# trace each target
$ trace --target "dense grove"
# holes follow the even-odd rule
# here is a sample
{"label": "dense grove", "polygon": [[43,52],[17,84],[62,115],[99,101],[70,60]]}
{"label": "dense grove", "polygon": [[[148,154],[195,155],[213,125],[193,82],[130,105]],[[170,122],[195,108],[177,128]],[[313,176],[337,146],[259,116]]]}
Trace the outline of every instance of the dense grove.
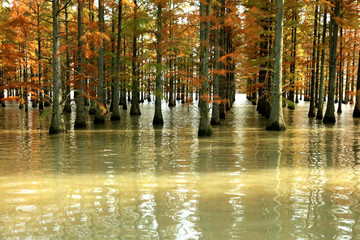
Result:
{"label": "dense grove", "polygon": [[70,104],[76,104],[76,115],[75,128],[86,128],[85,114],[95,114],[94,120],[95,124],[104,124],[106,112],[111,112],[111,121],[120,121],[120,108],[127,109],[130,103],[130,115],[141,115],[139,104],[145,101],[155,101],[153,125],[163,125],[161,102],[166,101],[170,107],[180,104],[190,104],[198,99],[199,111],[199,136],[210,136],[212,132],[211,126],[220,124],[233,104],[236,92],[246,92],[248,99],[257,106],[258,112],[269,119],[266,130],[285,130],[286,126],[282,116],[283,106],[296,110],[296,103],[302,100],[309,101],[309,117],[323,120],[324,123],[335,123],[335,110],[341,114],[343,104],[354,104],[354,117],[360,117],[360,94],[359,47],[359,2],[351,0],[311,1],[299,0],[277,1],[261,0],[257,1],[215,0],[186,1],[176,0],[66,0],[18,0],[6,1],[2,0],[0,11],[0,75],[0,99],[4,108],[9,101],[16,101],[25,112],[30,107],[44,111],[45,107],[52,105],[50,133],[66,132],[63,113],[71,110]]}

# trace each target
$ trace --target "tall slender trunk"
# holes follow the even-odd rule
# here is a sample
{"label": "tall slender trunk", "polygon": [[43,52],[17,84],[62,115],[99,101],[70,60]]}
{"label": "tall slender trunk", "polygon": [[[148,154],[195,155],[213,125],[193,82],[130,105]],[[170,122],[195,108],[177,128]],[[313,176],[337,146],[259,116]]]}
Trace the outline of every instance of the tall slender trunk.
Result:
{"label": "tall slender trunk", "polygon": [[[290,88],[289,95],[288,99],[293,102],[295,101],[295,87],[296,61],[296,54],[297,34],[297,28],[296,26],[292,26],[292,47],[291,51],[292,59],[290,66]],[[292,18],[295,24],[297,24],[297,13],[295,9],[293,11]],[[291,109],[295,109],[295,104],[288,104],[288,108]],[[297,101],[298,103],[298,98]]]}
{"label": "tall slender trunk", "polygon": [[76,118],[74,128],[86,128],[85,115],[84,95],[85,93],[84,89],[85,85],[84,71],[83,64],[83,40],[81,39],[83,35],[83,0],[78,0],[78,34],[77,38],[78,42],[78,65],[77,69],[79,78],[78,79],[77,89],[76,110]]}
{"label": "tall slender trunk", "polygon": [[120,82],[121,62],[121,50],[122,52],[121,45],[121,36],[122,30],[121,26],[122,20],[122,0],[119,0],[118,9],[118,26],[117,47],[116,57],[115,76],[115,81],[113,84],[114,89],[112,98],[113,108],[112,114],[111,116],[111,120],[120,120],[120,115],[119,106],[118,104],[120,99],[119,98],[119,94],[120,88],[119,86]]}
{"label": "tall slender trunk", "polygon": [[340,54],[339,65],[339,69],[338,74],[339,72],[338,80],[339,78],[339,97],[338,108],[337,113],[342,113],[343,94],[343,29],[341,26],[340,31]]}
{"label": "tall slender trunk", "polygon": [[[221,23],[220,32],[220,37],[219,41],[220,47],[219,54],[219,58],[222,58],[225,54],[225,47],[226,45],[225,40],[226,36],[225,23],[225,15],[226,9],[225,4],[225,0],[220,0],[221,5],[220,16],[220,25]],[[219,66],[220,70],[222,73],[219,77],[219,96],[222,101],[226,100],[226,83],[225,85],[226,78],[225,74],[226,70],[225,65],[223,61],[221,61]],[[219,105],[219,109],[220,119],[225,119],[226,115],[226,104],[223,102]]]}
{"label": "tall slender trunk", "polygon": [[155,111],[153,121],[153,125],[162,125],[163,123],[163,119],[161,106],[162,88],[162,80],[163,76],[162,65],[162,49],[161,45],[162,39],[162,33],[163,29],[162,24],[162,7],[161,3],[158,3],[157,8],[157,36],[156,51],[157,55],[156,74],[156,80],[155,101]]}
{"label": "tall slender trunk", "polygon": [[51,134],[55,134],[66,131],[65,125],[62,113],[63,111],[61,102],[62,98],[62,94],[61,67],[61,57],[58,52],[60,47],[60,25],[59,0],[53,0],[52,3],[53,28],[53,51],[52,55],[53,61],[53,106],[51,122],[49,132]]}
{"label": "tall slender trunk", "polygon": [[209,111],[208,102],[209,98],[208,85],[208,65],[209,57],[208,48],[209,44],[210,24],[210,0],[206,0],[206,4],[202,1],[200,1],[200,47],[201,69],[200,67],[201,75],[200,73],[201,84],[199,100],[199,108],[200,118],[198,132],[198,136],[210,136],[212,133],[212,131],[209,119]]}
{"label": "tall slender trunk", "polygon": [[[219,47],[220,41],[220,29],[218,29],[218,26],[215,26],[214,35],[214,65],[215,73],[213,83],[213,101],[211,123],[212,125],[216,125],[220,124],[219,101],[220,99],[219,92],[220,66],[219,58],[220,46]],[[219,8],[215,6],[214,10],[217,12],[215,12],[217,19],[219,16]]]}
{"label": "tall slender trunk", "polygon": [[130,110],[130,115],[141,115],[141,113],[139,103],[139,82],[137,64],[138,59],[137,58],[137,28],[135,23],[137,19],[137,9],[138,5],[136,0],[134,0],[134,18],[133,39],[133,50],[132,71],[132,102]]}
{"label": "tall slender trunk", "polygon": [[347,62],[346,71],[346,76],[345,93],[345,97],[343,103],[347,104],[349,101],[349,95],[350,79],[350,52],[348,52],[347,59],[346,64]]}
{"label": "tall slender trunk", "polygon": [[[69,51],[66,51],[65,68],[65,78],[64,82],[65,90],[64,99],[65,97],[65,102],[64,111],[69,112],[71,112],[70,92],[70,55]],[[65,7],[65,40],[66,44],[69,44],[69,30],[68,11],[68,7]]]}
{"label": "tall slender trunk", "polygon": [[315,117],[315,103],[316,105],[315,98],[316,100],[315,95],[316,94],[315,89],[316,74],[315,70],[316,66],[316,47],[317,33],[318,13],[318,0],[316,0],[315,7],[314,27],[313,42],[311,70],[311,76],[310,95],[310,106],[308,114],[309,117]]}
{"label": "tall slender trunk", "polygon": [[323,117],[323,96],[324,86],[323,88],[324,81],[324,77],[325,57],[325,47],[324,47],[326,40],[326,30],[327,12],[327,8],[325,7],[324,13],[322,39],[321,61],[321,66],[320,75],[319,90],[318,109],[316,119],[320,119],[320,121]]}
{"label": "tall slender trunk", "polygon": [[330,53],[329,60],[329,77],[328,94],[328,98],[326,111],[323,120],[324,123],[335,123],[336,121],[335,116],[334,95],[336,75],[337,58],[338,38],[338,29],[339,27],[335,19],[335,18],[339,16],[340,10],[340,0],[335,0],[331,2],[335,4],[334,14],[336,14],[331,16],[330,24],[330,28],[329,35],[330,33],[329,44],[329,55]]}
{"label": "tall slender trunk", "polygon": [[[103,124],[105,121],[105,116],[104,112],[106,112],[105,92],[104,85],[104,48],[103,50],[104,44],[104,40],[105,39],[101,38],[100,44],[98,52],[99,53],[98,64],[98,73],[97,92],[97,96],[98,106],[95,114],[94,123],[97,124]],[[104,23],[105,25],[104,16],[104,1],[102,0],[98,0],[99,6],[99,31],[100,33],[104,33]]]}
{"label": "tall slender trunk", "polygon": [[[40,4],[38,4],[37,9],[37,34],[38,52],[38,83],[40,87],[42,84],[42,67],[41,63],[42,55],[41,41],[40,22]],[[39,97],[39,109],[42,110],[44,109],[43,94],[40,90],[38,93]]]}
{"label": "tall slender trunk", "polygon": [[276,12],[275,29],[274,52],[274,75],[271,94],[271,107],[270,116],[267,124],[266,129],[267,130],[281,131],[286,129],[286,127],[283,115],[282,102],[282,69],[283,47],[283,12],[284,14],[283,5],[283,0],[276,0]]}

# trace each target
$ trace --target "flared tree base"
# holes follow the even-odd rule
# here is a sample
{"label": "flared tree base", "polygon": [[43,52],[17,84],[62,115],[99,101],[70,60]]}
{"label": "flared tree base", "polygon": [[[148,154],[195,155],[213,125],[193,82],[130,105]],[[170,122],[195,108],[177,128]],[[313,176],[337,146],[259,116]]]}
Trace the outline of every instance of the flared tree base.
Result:
{"label": "flared tree base", "polygon": [[284,131],[286,130],[286,126],[283,124],[278,123],[280,122],[272,122],[274,123],[270,123],[266,126],[266,130],[271,131]]}
{"label": "flared tree base", "polygon": [[110,118],[111,121],[120,121],[120,115],[114,114],[112,114]]}
{"label": "flared tree base", "polygon": [[216,125],[220,125],[221,121],[220,123],[220,118],[212,118],[211,121],[211,125],[214,125],[212,126]]}
{"label": "flared tree base", "polygon": [[213,132],[212,133],[212,129],[210,125],[208,126],[210,127],[203,128],[199,128],[198,132],[198,136],[211,136]]}
{"label": "flared tree base", "polygon": [[105,124],[105,118],[103,117],[97,117],[95,116],[94,120],[94,124]]}
{"label": "flared tree base", "polygon": [[141,113],[140,109],[138,105],[136,106],[137,105],[133,105],[131,106],[130,115],[133,116],[141,115]]}
{"label": "flared tree base", "polygon": [[360,109],[359,109],[355,107],[353,114],[353,118],[360,118]]}
{"label": "flared tree base", "polygon": [[54,134],[65,133],[66,131],[66,130],[62,128],[58,128],[50,127],[49,132],[49,134]]}
{"label": "flared tree base", "polygon": [[159,126],[164,124],[163,118],[161,117],[157,117],[155,116],[153,120],[153,125]]}
{"label": "flared tree base", "polygon": [[323,119],[323,123],[335,123],[336,121],[335,116],[331,117],[325,115]]}

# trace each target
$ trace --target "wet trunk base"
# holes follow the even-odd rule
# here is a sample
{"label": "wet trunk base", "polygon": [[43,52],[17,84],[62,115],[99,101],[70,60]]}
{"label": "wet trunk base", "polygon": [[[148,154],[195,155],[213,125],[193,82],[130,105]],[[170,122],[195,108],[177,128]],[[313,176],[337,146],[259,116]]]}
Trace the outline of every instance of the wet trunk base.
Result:
{"label": "wet trunk base", "polygon": [[64,128],[60,127],[54,128],[56,127],[50,127],[49,132],[49,134],[54,134],[65,133],[66,131]]}
{"label": "wet trunk base", "polygon": [[322,114],[323,115],[322,113],[323,112],[318,110],[316,117],[317,120],[322,120],[323,118]]}
{"label": "wet trunk base", "polygon": [[323,123],[335,123],[336,121],[335,116],[331,117],[325,115],[323,119]]}
{"label": "wet trunk base", "polygon": [[138,105],[136,106],[133,104],[131,107],[130,111],[130,115],[132,116],[141,115],[141,113],[140,109]]}
{"label": "wet trunk base", "polygon": [[359,109],[355,107],[353,114],[353,118],[360,118],[360,109]]}
{"label": "wet trunk base", "polygon": [[104,124],[105,122],[105,116],[100,114],[95,114],[94,123],[95,124]]}
{"label": "wet trunk base", "polygon": [[116,115],[112,114],[110,118],[111,121],[120,121],[120,115]]}
{"label": "wet trunk base", "polygon": [[286,129],[286,127],[278,122],[276,122],[278,121],[274,122],[270,124],[269,123],[266,127],[266,130],[271,131],[285,131]]}
{"label": "wet trunk base", "polygon": [[198,132],[198,136],[211,136],[212,134],[212,129],[209,125],[209,127],[203,128],[199,128]]}
{"label": "wet trunk base", "polygon": [[154,125],[158,126],[163,125],[164,121],[163,123],[163,119],[164,118],[160,117],[155,116],[153,120],[153,125]]}

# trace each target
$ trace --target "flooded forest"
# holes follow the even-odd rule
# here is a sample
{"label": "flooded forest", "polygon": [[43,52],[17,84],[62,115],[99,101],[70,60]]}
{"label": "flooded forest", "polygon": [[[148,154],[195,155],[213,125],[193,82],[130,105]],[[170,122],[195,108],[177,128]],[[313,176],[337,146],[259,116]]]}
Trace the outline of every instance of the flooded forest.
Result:
{"label": "flooded forest", "polygon": [[277,0],[148,0],[0,0],[0,239],[219,239],[360,239],[360,51],[360,2],[350,0],[311,1]]}

